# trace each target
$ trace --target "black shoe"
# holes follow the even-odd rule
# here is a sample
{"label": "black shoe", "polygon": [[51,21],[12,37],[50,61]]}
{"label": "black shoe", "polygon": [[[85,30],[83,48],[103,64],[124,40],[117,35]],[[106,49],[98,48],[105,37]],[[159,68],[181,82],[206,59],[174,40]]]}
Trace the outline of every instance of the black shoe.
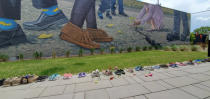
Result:
{"label": "black shoe", "polygon": [[50,16],[45,14],[46,13],[41,13],[41,14],[37,20],[32,22],[24,22],[23,25],[24,28],[30,30],[42,30],[54,25],[55,26],[59,26],[68,22],[68,19],[67,18],[61,10],[60,12],[55,15]]}
{"label": "black shoe", "polygon": [[7,47],[13,45],[17,45],[21,43],[29,43],[29,41],[27,39],[25,34],[22,29],[20,25],[18,25],[17,28],[16,28],[12,30],[6,31],[1,31],[0,29],[0,48]]}
{"label": "black shoe", "polygon": [[110,13],[114,16],[116,16],[116,12],[114,11],[113,11]]}
{"label": "black shoe", "polygon": [[128,16],[127,14],[123,12],[124,13],[119,13],[119,15],[121,15],[125,17],[129,17]]}
{"label": "black shoe", "polygon": [[1,79],[0,82],[0,86],[2,86],[5,80],[6,79]]}
{"label": "black shoe", "polygon": [[183,34],[181,36],[181,41],[187,41],[187,36]]}
{"label": "black shoe", "polygon": [[173,41],[180,40],[180,37],[177,35],[171,34],[173,33],[169,33],[167,36],[167,40],[169,41]]}
{"label": "black shoe", "polygon": [[110,19],[112,19],[112,16],[110,14],[106,14],[106,17]]}

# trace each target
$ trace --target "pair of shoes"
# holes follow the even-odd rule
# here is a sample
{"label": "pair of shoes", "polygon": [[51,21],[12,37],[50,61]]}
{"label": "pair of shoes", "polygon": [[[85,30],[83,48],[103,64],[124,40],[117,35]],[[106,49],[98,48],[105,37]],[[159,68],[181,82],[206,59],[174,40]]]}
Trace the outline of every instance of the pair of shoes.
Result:
{"label": "pair of shoes", "polygon": [[134,73],[134,70],[130,68],[125,70],[130,73]]}
{"label": "pair of shoes", "polygon": [[[128,16],[125,12],[122,12],[118,14],[121,15],[125,17],[129,17]],[[111,11],[111,13],[114,17],[115,16],[117,15],[115,11]]]}
{"label": "pair of shoes", "polygon": [[136,66],[135,69],[137,71],[143,70],[143,67],[141,66]]}
{"label": "pair of shoes", "polygon": [[152,66],[153,69],[160,69],[160,66]]}
{"label": "pair of shoes", "polygon": [[72,74],[65,73],[63,77],[64,80],[69,79],[70,79],[72,78]]}
{"label": "pair of shoes", "polygon": [[95,41],[111,42],[113,39],[113,38],[108,36],[108,34],[104,31],[100,29],[93,29],[87,28],[89,29],[84,30],[79,27],[75,25],[70,22],[64,26],[61,31],[60,38],[63,40],[73,43],[82,47],[90,49],[95,48],[100,48],[100,44],[96,43]]}
{"label": "pair of shoes", "polygon": [[182,62],[177,62],[175,63],[179,66],[185,66],[187,65]]}
{"label": "pair of shoes", "polygon": [[103,71],[103,74],[107,76],[109,76],[113,75],[112,71],[110,70],[107,70]]}
{"label": "pair of shoes", "polygon": [[21,78],[19,77],[12,77],[14,78],[9,78],[5,80],[4,79],[3,86],[3,87],[16,86],[21,84]]}
{"label": "pair of shoes", "polygon": [[124,70],[120,69],[119,69],[115,71],[115,74],[118,75],[123,75],[121,74],[125,75],[125,74]]}
{"label": "pair of shoes", "polygon": [[36,81],[38,80],[36,79],[40,78],[36,75],[27,75],[21,78],[21,84],[25,84],[32,83]]}
{"label": "pair of shoes", "polygon": [[37,82],[41,82],[45,81],[48,77],[47,75],[42,75],[44,76],[40,76],[37,78]]}
{"label": "pair of shoes", "polygon": [[100,73],[98,69],[95,70],[97,71],[93,71],[91,75],[92,78],[96,77],[100,77]]}
{"label": "pair of shoes", "polygon": [[187,63],[187,65],[194,65],[193,61],[191,60],[190,59]]}
{"label": "pair of shoes", "polygon": [[165,64],[161,64],[160,66],[159,64],[160,68],[168,68],[169,66]]}
{"label": "pair of shoes", "polygon": [[[103,15],[104,14],[99,11],[98,12],[98,15],[99,19],[104,19]],[[110,19],[112,19],[112,16],[108,13],[106,13],[106,17]]]}
{"label": "pair of shoes", "polygon": [[0,85],[1,87],[6,79],[1,79],[0,81]]}
{"label": "pair of shoes", "polygon": [[86,77],[86,73],[84,72],[80,73],[79,72],[78,78]]}
{"label": "pair of shoes", "polygon": [[49,77],[49,81],[54,81],[59,79],[60,75],[58,74],[54,74]]}
{"label": "pair of shoes", "polygon": [[154,68],[151,66],[145,66],[143,69],[145,70],[154,71]]}
{"label": "pair of shoes", "polygon": [[147,74],[145,74],[145,77],[152,77],[154,75],[151,73]]}
{"label": "pair of shoes", "polygon": [[175,68],[179,66],[175,63],[170,63],[169,66],[173,68]]}
{"label": "pair of shoes", "polygon": [[201,64],[202,63],[200,59],[195,59],[197,60],[192,61],[197,64]]}

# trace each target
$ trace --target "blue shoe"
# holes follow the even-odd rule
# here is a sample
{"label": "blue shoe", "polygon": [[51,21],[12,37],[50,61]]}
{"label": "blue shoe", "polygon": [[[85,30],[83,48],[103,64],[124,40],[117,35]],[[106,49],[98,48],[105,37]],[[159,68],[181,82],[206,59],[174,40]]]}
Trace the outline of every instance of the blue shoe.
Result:
{"label": "blue shoe", "polygon": [[137,71],[143,70],[142,66],[136,66],[135,69]]}
{"label": "blue shoe", "polygon": [[153,69],[160,69],[160,66],[152,66]]}
{"label": "blue shoe", "polygon": [[86,76],[86,73],[82,72],[83,73],[79,73],[78,78],[81,78]]}
{"label": "blue shoe", "polygon": [[177,64],[171,64],[170,67],[174,68],[178,67]]}
{"label": "blue shoe", "polygon": [[60,75],[58,74],[54,74],[50,76],[49,79],[50,81],[54,81],[57,80]]}
{"label": "blue shoe", "polygon": [[102,13],[99,11],[98,10],[98,15],[100,19],[103,19],[103,13]]}

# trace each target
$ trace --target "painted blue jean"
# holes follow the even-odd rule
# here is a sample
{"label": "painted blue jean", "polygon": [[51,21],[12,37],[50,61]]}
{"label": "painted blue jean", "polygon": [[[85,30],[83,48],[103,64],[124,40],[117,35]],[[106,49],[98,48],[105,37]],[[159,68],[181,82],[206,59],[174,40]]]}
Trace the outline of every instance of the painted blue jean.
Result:
{"label": "painted blue jean", "polygon": [[[119,12],[120,13],[124,13],[124,11],[123,0],[118,0],[118,6],[119,10],[118,8]],[[111,3],[111,11],[114,12],[115,12],[116,8],[116,0],[112,0]]]}
{"label": "painted blue jean", "polygon": [[182,12],[180,11],[174,10],[174,26],[173,31],[176,35],[180,35],[180,30],[181,20],[183,24],[183,34],[185,35],[189,35],[190,32],[189,29],[188,17],[186,12]]}
{"label": "painted blue jean", "polygon": [[111,9],[111,0],[101,0],[101,4],[99,6],[99,10],[101,13],[105,13],[103,12],[107,11]]}

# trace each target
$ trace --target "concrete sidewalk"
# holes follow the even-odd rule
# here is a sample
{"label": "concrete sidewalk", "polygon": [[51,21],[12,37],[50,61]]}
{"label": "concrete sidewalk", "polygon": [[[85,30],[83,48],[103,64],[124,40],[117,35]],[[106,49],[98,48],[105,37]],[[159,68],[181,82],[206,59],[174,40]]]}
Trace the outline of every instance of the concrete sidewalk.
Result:
{"label": "concrete sidewalk", "polygon": [[127,73],[126,75],[117,78],[113,80],[109,80],[109,77],[102,76],[100,81],[96,82],[98,80],[95,78],[92,79],[90,75],[84,78],[78,78],[75,76],[69,80],[62,80],[62,79],[55,81],[47,81],[38,83],[34,83],[26,85],[15,86],[15,87],[0,88],[0,95],[1,99],[210,99],[210,63],[203,63],[203,64],[192,66],[188,66],[176,68],[162,69],[157,70],[153,71],[153,77],[144,77],[145,71],[135,72],[137,74],[135,75]]}

